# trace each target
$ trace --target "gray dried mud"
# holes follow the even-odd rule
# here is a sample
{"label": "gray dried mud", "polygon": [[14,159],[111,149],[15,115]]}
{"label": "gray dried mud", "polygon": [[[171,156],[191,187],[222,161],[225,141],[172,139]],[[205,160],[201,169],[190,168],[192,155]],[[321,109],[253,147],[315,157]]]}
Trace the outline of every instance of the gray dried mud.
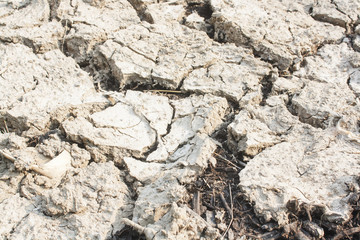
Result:
{"label": "gray dried mud", "polygon": [[[188,204],[197,197],[188,188],[210,168],[216,168],[219,149],[234,158],[222,160],[236,167],[239,181],[236,189],[252,206],[262,224],[276,224],[283,231],[278,237],[288,237],[291,231],[296,238],[317,239],[334,236],[310,217],[301,227],[301,232],[289,230],[296,214],[289,205],[310,206],[321,214],[321,221],[339,224],[350,222],[353,216],[353,192],[359,192],[360,153],[360,3],[355,0],[332,1],[328,0],[314,1],[267,0],[255,1],[231,0],[48,0],[0,1],[0,239],[121,239],[122,233],[129,227],[146,239],[251,239],[257,238],[235,230],[231,225],[234,219],[226,203],[224,207],[232,218],[225,226],[220,208],[202,210]],[[351,236],[359,232],[345,232]]]}

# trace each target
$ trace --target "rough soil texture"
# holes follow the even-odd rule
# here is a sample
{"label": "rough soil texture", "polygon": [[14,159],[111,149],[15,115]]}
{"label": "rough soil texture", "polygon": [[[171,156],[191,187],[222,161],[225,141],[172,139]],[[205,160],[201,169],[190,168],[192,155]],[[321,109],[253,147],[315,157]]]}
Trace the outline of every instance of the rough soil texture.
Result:
{"label": "rough soil texture", "polygon": [[360,2],[356,0],[281,1],[275,0],[75,0],[10,0],[0,2],[0,239],[8,240],[23,239],[239,239],[360,239]]}

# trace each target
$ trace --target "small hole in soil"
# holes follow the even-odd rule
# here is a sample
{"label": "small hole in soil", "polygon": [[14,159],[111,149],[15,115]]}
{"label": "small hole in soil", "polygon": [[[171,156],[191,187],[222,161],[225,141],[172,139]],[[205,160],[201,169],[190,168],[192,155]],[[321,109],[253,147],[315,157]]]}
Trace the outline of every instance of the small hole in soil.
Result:
{"label": "small hole in soil", "polygon": [[206,20],[211,18],[213,12],[211,8],[210,4],[206,3],[193,3],[188,5],[186,11],[186,15],[190,15],[191,13],[195,11],[202,17]]}
{"label": "small hole in soil", "polygon": [[141,235],[136,231],[131,228],[132,227],[126,226],[120,231],[116,232],[110,240],[144,240],[146,239],[144,235]]}

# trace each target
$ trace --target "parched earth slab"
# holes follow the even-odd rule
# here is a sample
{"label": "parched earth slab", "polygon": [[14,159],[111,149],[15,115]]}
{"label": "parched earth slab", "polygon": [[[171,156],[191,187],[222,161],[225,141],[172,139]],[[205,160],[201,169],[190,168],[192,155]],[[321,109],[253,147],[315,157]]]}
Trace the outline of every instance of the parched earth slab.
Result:
{"label": "parched earth slab", "polygon": [[[346,28],[353,21],[357,19],[351,19],[350,14],[351,14],[350,11],[346,11],[347,10],[339,8],[338,1],[320,0],[322,1],[317,1],[314,5],[311,14],[311,16],[315,19],[319,21],[326,22]],[[352,1],[345,1],[345,5],[349,4]],[[346,15],[346,12],[350,13]]]}
{"label": "parched earth slab", "polygon": [[350,217],[351,209],[347,202],[349,196],[348,191],[348,185],[351,184],[357,185],[357,178],[359,171],[359,145],[340,134],[334,129],[322,130],[303,125],[304,126],[297,125],[289,136],[288,141],[276,145],[268,148],[254,157],[240,173],[240,182],[239,186],[246,194],[251,201],[255,203],[255,211],[267,221],[274,219],[281,225],[286,225],[288,222],[288,216],[290,209],[287,208],[287,203],[292,200],[297,200],[301,203],[305,203],[315,207],[320,210],[324,214],[322,218],[327,220],[340,222],[347,221]]}
{"label": "parched earth slab", "polygon": [[0,4],[0,39],[5,42],[17,43],[21,43],[33,49],[34,52],[41,53],[59,48],[59,40],[63,38],[64,34],[64,29],[60,22],[54,21],[50,21],[50,7],[48,1],[44,0],[28,0],[24,1],[5,1]]}
{"label": "parched earth slab", "polygon": [[114,33],[114,39],[106,41],[103,45],[99,46],[95,59],[96,64],[101,65],[105,62],[110,66],[111,74],[119,83],[123,87],[132,83],[149,84],[159,84],[164,87],[174,89],[182,85],[183,90],[201,93],[211,93],[237,101],[248,91],[256,91],[261,80],[270,73],[271,69],[270,65],[253,57],[250,51],[234,45],[221,45],[213,41],[203,32],[187,28],[176,22],[165,24],[156,24],[150,25],[143,23]]}
{"label": "parched earth slab", "polygon": [[293,76],[296,78],[292,81],[298,81],[298,78],[327,83],[333,83],[338,84],[348,93],[348,86],[357,97],[360,93],[360,89],[359,85],[360,79],[360,53],[353,50],[349,42],[345,42],[338,45],[329,44],[319,49],[316,55],[310,56],[305,58],[303,63],[304,67],[294,72]]}
{"label": "parched earth slab", "polygon": [[[330,83],[347,84],[351,75],[355,74],[359,72],[360,62],[360,53],[353,50],[350,43],[344,42],[340,44],[328,44],[321,47],[315,55],[306,57],[304,58],[303,67],[297,71],[296,70],[293,74],[295,77],[308,79],[314,81]],[[350,79],[350,85],[353,83]]]}
{"label": "parched earth slab", "polygon": [[229,125],[228,130],[228,138],[227,142],[231,150],[236,153],[243,152],[248,155],[253,156],[259,153],[261,150],[273,145],[274,145],[280,141],[280,138],[273,132],[268,128],[266,124],[262,122],[257,119],[252,119],[251,114],[247,111],[243,110],[236,116],[233,122]]}
{"label": "parched earth slab", "polygon": [[95,95],[95,90],[91,78],[83,71],[79,68],[73,59],[67,57],[57,49],[40,55],[35,55],[30,48],[24,46],[19,44],[0,45],[2,53],[1,58],[2,71],[0,85],[0,90],[2,97],[0,104],[0,108],[2,115],[10,126],[21,131],[29,129],[32,126],[41,131],[44,131],[50,123],[50,114],[58,108],[65,105],[74,105],[83,103]]}
{"label": "parched earth slab", "polygon": [[0,27],[0,38],[3,42],[20,43],[32,49],[34,53],[44,53],[48,51],[58,49],[59,47],[59,40],[64,38],[64,29],[61,23],[56,21],[52,21],[50,22],[45,22],[38,27],[26,27],[20,28]]}
{"label": "parched earth slab", "polygon": [[50,8],[48,2],[45,0],[27,0],[25,1],[16,1],[2,2],[0,6],[0,25],[12,28],[31,27],[37,26],[47,21],[50,15]]}
{"label": "parched earth slab", "polygon": [[280,136],[287,133],[298,122],[298,118],[292,115],[288,110],[285,104],[288,96],[281,95],[279,96],[274,96],[267,98],[265,106],[254,107],[251,105],[245,106],[245,109],[241,110],[235,117],[234,121],[228,126],[228,134],[227,143],[231,151],[235,153],[243,153],[250,156],[255,156],[264,149],[279,143],[284,139]]}
{"label": "parched earth slab", "polygon": [[218,230],[212,227],[200,216],[188,207],[179,205],[173,202],[170,209],[157,223],[151,224],[146,227],[144,232],[147,239],[202,239],[210,240],[211,239],[216,239],[220,237]]}
{"label": "parched earth slab", "polygon": [[63,122],[62,126],[69,139],[70,139],[81,144],[85,144],[86,149],[91,152],[92,156],[96,162],[107,161],[110,156],[115,162],[121,162],[123,156],[129,156],[142,157],[156,141],[156,131],[153,130],[146,119],[136,114],[131,106],[123,103],[117,103],[117,104],[102,111],[91,114],[86,120],[84,117],[79,117],[72,120],[70,119]]}
{"label": "parched earth slab", "polygon": [[190,29],[176,22],[165,24],[157,24],[151,25],[144,23],[127,28],[116,32],[113,40],[109,40],[99,47],[100,58],[96,62],[101,63],[107,61],[110,67],[113,75],[122,86],[135,82],[145,84],[158,84],[171,89],[177,88],[180,84],[183,78],[187,76],[194,68],[204,67],[216,59],[210,50],[212,42],[204,32],[196,31]]}
{"label": "parched earth slab", "polygon": [[130,90],[126,92],[125,100],[130,103],[136,113],[140,114],[148,120],[151,127],[156,130],[156,131],[159,136],[163,136],[167,133],[167,129],[171,122],[173,114],[173,109],[170,103],[168,98],[164,96],[159,96],[151,94],[139,92],[140,91],[130,91]]}
{"label": "parched earth slab", "polygon": [[[236,102],[237,102],[248,92],[256,91],[260,86],[260,81],[266,76],[270,74],[271,69],[270,65],[255,58],[244,50],[233,45],[223,45],[213,52],[216,52],[222,53],[222,59],[204,68],[199,68],[192,71],[185,79],[182,86],[183,90],[201,93],[209,93],[223,96]],[[232,55],[227,53],[232,50]],[[238,58],[235,62],[234,55]]]}
{"label": "parched earth slab", "polygon": [[[7,231],[5,231],[5,236],[9,236],[9,239],[49,238],[66,239],[83,239],[87,238],[92,239],[106,239],[110,236],[112,231],[120,230],[123,226],[120,222],[121,218],[129,216],[129,208],[131,203],[129,190],[120,177],[120,172],[111,161],[107,163],[93,163],[77,172],[68,175],[66,180],[57,188],[49,189],[40,189],[35,203],[26,199],[20,198],[31,203],[32,208],[28,209],[26,204],[21,204],[24,212],[17,224]],[[7,208],[2,213],[5,217],[13,212],[13,208]],[[5,206],[6,200],[0,204]],[[34,208],[34,203],[39,207]]]}
{"label": "parched earth slab", "polygon": [[171,105],[174,107],[175,111],[169,132],[164,136],[158,139],[159,143],[157,149],[150,154],[147,158],[147,161],[163,162],[181,146],[193,138],[199,133],[202,133],[210,135],[223,122],[222,118],[223,118],[228,107],[229,107],[226,99],[208,94],[202,96],[192,95],[187,98],[171,101]]}
{"label": "parched earth slab", "polygon": [[10,239],[11,233],[14,228],[25,218],[28,216],[29,212],[33,211],[35,207],[33,204],[33,202],[25,198],[21,198],[19,194],[15,194],[5,199],[0,201],[0,207],[2,214],[0,221],[1,226],[0,231],[0,236],[5,239],[6,238]]}
{"label": "parched earth slab", "polygon": [[149,0],[129,0],[133,7],[136,9],[142,20],[146,21],[152,24],[163,23],[174,21],[181,21],[185,14],[186,10],[185,8],[188,3],[184,0],[166,1],[160,0],[161,1]]}
{"label": "parched earth slab", "polygon": [[97,43],[107,40],[110,35],[117,30],[125,28],[134,24],[138,24],[140,20],[136,12],[128,1],[124,0],[110,0],[78,1],[74,2],[67,0],[63,0],[58,2],[53,2],[54,6],[52,16],[61,19],[67,33],[63,40],[64,44],[64,50],[74,58],[79,64],[89,60],[89,54]]}
{"label": "parched earth slab", "polygon": [[[351,111],[352,106],[356,105],[355,95],[349,88],[347,84],[322,83],[314,81],[309,81],[302,90],[299,95],[293,97],[292,102],[292,106],[302,122],[308,123],[316,127],[325,128],[334,123],[334,121],[341,118],[344,113]],[[358,112],[354,114],[358,117]]]}
{"label": "parched earth slab", "polygon": [[[216,161],[212,154],[216,148],[216,144],[209,137],[204,134],[199,134],[190,141],[171,156],[170,156],[168,164],[140,163],[135,166],[136,160],[126,160],[130,172],[136,179],[152,181],[151,183],[137,189],[138,197],[135,203],[133,221],[145,227],[158,221],[168,212],[172,203],[185,203],[188,199],[188,194],[183,184],[193,182],[210,164],[215,165]],[[150,168],[153,175],[145,179],[139,175],[139,168]]]}
{"label": "parched earth slab", "polygon": [[317,21],[310,16],[310,10],[313,5],[313,1],[279,1],[273,0],[251,1],[233,0],[229,1],[219,0],[212,0],[210,3],[213,10],[212,19],[215,29],[215,39],[224,42],[232,42],[240,46],[244,45],[251,46],[258,55],[263,59],[276,65],[281,70],[286,70],[294,64],[301,61],[303,55],[314,53],[317,47],[324,43],[339,42],[344,37],[345,29],[331,24]]}

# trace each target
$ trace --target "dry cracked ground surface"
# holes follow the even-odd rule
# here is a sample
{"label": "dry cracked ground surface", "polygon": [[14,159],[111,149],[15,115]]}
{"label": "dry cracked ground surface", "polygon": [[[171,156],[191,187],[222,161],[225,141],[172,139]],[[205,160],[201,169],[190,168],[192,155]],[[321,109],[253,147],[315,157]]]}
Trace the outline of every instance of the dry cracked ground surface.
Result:
{"label": "dry cracked ground surface", "polygon": [[0,0],[0,239],[242,239],[360,239],[360,101],[360,2],[356,0],[132,0]]}

